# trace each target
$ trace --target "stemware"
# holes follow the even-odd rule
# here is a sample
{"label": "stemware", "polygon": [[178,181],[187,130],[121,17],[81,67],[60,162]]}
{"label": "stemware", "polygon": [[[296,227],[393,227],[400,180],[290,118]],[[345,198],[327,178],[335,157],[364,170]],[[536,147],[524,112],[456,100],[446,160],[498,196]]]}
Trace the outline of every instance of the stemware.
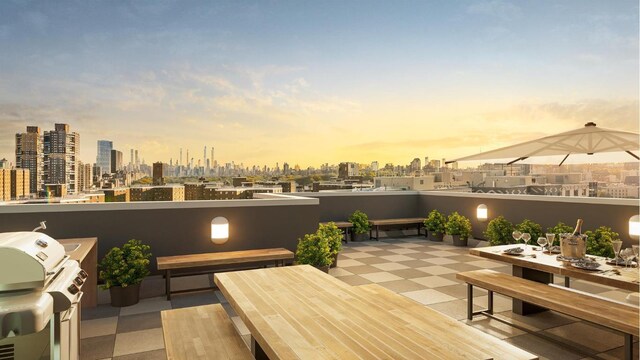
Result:
{"label": "stemware", "polygon": [[614,240],[616,241],[612,241],[612,245],[614,252],[615,255],[613,260],[617,262],[620,257],[620,252],[622,248],[622,241],[620,240]]}
{"label": "stemware", "polygon": [[517,230],[512,232],[512,236],[516,242],[516,243],[521,239],[523,234],[519,231]]}
{"label": "stemware", "polygon": [[523,233],[522,236],[523,241],[524,240],[525,244],[525,248],[526,250],[529,240],[530,242],[531,236],[529,233]]}
{"label": "stemware", "polygon": [[551,246],[552,248],[555,240],[556,234],[554,233],[547,233],[545,234],[547,242],[549,246],[549,251],[551,251]]}
{"label": "stemware", "polygon": [[545,246],[546,245],[548,244],[547,239],[546,237],[539,237],[537,240],[538,245],[541,246],[541,252],[544,252]]}

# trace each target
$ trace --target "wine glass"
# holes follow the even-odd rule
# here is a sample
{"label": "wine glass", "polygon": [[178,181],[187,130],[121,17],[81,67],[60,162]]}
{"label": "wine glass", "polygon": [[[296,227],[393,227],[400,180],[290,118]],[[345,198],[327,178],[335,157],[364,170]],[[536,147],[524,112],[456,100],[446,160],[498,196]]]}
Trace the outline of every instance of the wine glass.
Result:
{"label": "wine glass", "polygon": [[526,250],[529,240],[530,242],[531,236],[529,233],[523,233],[522,236],[523,241],[524,240],[525,244],[525,248]]}
{"label": "wine glass", "polygon": [[539,237],[537,240],[538,245],[541,246],[541,252],[544,252],[545,245],[547,245],[547,238],[545,237]]}
{"label": "wine glass", "polygon": [[549,253],[551,253],[551,249],[553,246],[556,235],[555,233],[546,233],[545,235],[549,249]]}
{"label": "wine glass", "polygon": [[519,231],[517,230],[512,232],[512,236],[516,242],[516,243],[521,239],[523,234]]}
{"label": "wine glass", "polygon": [[616,241],[612,241],[612,246],[614,251],[615,257],[614,256],[614,261],[617,265],[618,260],[620,257],[620,253],[622,246],[622,241],[620,240],[614,240]]}

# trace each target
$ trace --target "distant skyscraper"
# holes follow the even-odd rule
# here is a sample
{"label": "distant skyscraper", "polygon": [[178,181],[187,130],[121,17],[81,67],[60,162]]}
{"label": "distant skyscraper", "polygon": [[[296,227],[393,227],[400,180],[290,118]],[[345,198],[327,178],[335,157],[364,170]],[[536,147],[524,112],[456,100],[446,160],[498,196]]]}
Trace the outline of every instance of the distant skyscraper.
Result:
{"label": "distant skyscraper", "polygon": [[39,127],[33,126],[28,126],[26,132],[16,134],[16,168],[29,169],[29,187],[31,193],[37,193],[43,190],[43,175],[44,163],[43,140]]}
{"label": "distant skyscraper", "polygon": [[415,173],[413,174],[416,175],[420,175],[421,171],[421,160],[418,158],[414,158],[411,162],[410,166],[411,172]]}
{"label": "distant skyscraper", "polygon": [[351,162],[343,162],[345,163],[340,163],[338,169],[338,178],[342,179],[346,179],[353,176],[358,176],[359,174],[358,164]]}
{"label": "distant skyscraper", "polygon": [[0,169],[0,201],[7,201],[11,200],[11,181],[10,170],[8,169]]}
{"label": "distant skyscraper", "polygon": [[11,183],[11,199],[21,199],[29,196],[30,191],[29,186],[29,169],[10,169]]}
{"label": "distant skyscraper", "polygon": [[114,149],[112,150],[111,151],[111,162],[110,167],[111,173],[115,173],[122,170],[123,168],[123,153],[120,151]]}
{"label": "distant skyscraper", "polygon": [[111,152],[113,148],[113,144],[112,141],[102,140],[97,140],[97,153],[96,164],[101,170],[101,174],[95,174],[101,176],[102,174],[109,173],[111,168]]}
{"label": "distant skyscraper", "polygon": [[78,187],[78,175],[77,160],[79,152],[79,134],[75,132],[71,132],[68,124],[55,124],[54,131],[45,131],[44,136],[44,145],[45,165],[44,180],[45,184],[65,184],[69,194],[76,194]]}
{"label": "distant skyscraper", "polygon": [[93,181],[91,164],[83,164],[82,162],[78,162],[78,174],[79,172],[78,190],[79,192],[88,191],[92,186]]}
{"label": "distant skyscraper", "polygon": [[138,154],[138,150],[135,150],[135,166],[137,170],[140,166],[140,164]]}
{"label": "distant skyscraper", "polygon": [[130,151],[130,161],[129,165],[132,169],[134,165],[134,151],[132,148]]}
{"label": "distant skyscraper", "polygon": [[207,156],[207,147],[205,144],[204,148],[203,159],[203,164],[207,163],[206,162]]}
{"label": "distant skyscraper", "polygon": [[161,162],[155,162],[157,163],[153,163],[153,185],[164,185],[164,164]]}

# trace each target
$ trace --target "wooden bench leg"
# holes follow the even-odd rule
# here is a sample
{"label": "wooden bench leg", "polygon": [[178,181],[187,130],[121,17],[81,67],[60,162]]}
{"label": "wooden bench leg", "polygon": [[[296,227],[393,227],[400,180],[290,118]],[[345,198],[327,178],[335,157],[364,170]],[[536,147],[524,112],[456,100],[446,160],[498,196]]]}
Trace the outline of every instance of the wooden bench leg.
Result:
{"label": "wooden bench leg", "polygon": [[493,304],[494,296],[493,291],[488,291],[488,308],[487,312],[490,314],[493,314]]}
{"label": "wooden bench leg", "polygon": [[172,300],[171,299],[171,274],[170,270],[166,270],[165,274],[166,290],[166,296],[168,301]]}
{"label": "wooden bench leg", "polygon": [[376,226],[376,241],[379,241],[379,226]]}
{"label": "wooden bench leg", "polygon": [[251,338],[251,350],[253,355],[256,360],[269,360],[269,358],[262,348],[260,346],[253,336]]}
{"label": "wooden bench leg", "polygon": [[474,312],[473,311],[473,285],[469,284],[467,284],[467,319],[472,321]]}
{"label": "wooden bench leg", "polygon": [[633,336],[630,334],[624,334],[624,356],[625,360],[631,360],[633,356]]}

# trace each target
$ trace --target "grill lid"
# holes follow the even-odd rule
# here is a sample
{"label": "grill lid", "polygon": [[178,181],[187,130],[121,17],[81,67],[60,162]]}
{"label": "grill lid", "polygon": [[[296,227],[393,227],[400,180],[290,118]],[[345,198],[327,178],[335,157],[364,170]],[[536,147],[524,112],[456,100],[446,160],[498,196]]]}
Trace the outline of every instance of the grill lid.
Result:
{"label": "grill lid", "polygon": [[57,241],[45,234],[36,232],[10,232],[8,233],[0,233],[0,291],[27,289],[42,289],[55,272],[65,258],[64,247]]}

